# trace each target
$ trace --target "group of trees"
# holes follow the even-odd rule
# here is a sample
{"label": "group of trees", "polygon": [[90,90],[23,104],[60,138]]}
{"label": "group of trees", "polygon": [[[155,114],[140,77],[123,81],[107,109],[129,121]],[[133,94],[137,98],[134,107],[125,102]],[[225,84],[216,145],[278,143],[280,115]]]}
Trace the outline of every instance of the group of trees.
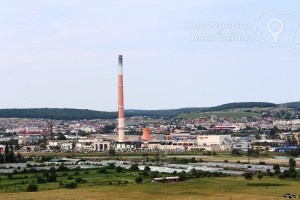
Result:
{"label": "group of trees", "polygon": [[[48,119],[48,118],[60,120],[68,120],[91,119],[107,119],[111,118],[113,119],[117,118],[117,112],[109,112],[97,111],[85,109],[71,109],[45,108],[33,108],[29,109],[0,109],[0,117],[7,118],[43,118]],[[177,109],[155,110],[125,110],[125,114],[127,117],[136,116],[147,116],[157,118],[163,117],[166,118],[172,118],[180,115],[186,113],[209,112],[216,111],[220,111],[229,109],[242,108],[249,108],[260,107],[258,108],[267,107],[276,107],[277,105],[272,103],[258,102],[244,102],[240,103],[234,103],[224,104],[219,106],[204,108],[183,108]]]}
{"label": "group of trees", "polygon": [[[300,179],[300,170],[297,170],[296,167],[296,162],[294,158],[290,158],[289,161],[289,169],[287,170],[281,171],[279,164],[275,164],[273,167],[274,172],[271,172],[268,168],[267,172],[258,172],[257,177],[259,178],[257,179],[262,179],[264,175],[265,176],[271,176],[278,175],[276,176],[280,179],[289,178],[296,178]],[[251,172],[245,172],[244,175],[245,179],[249,180],[253,178],[253,173]]]}
{"label": "group of trees", "polygon": [[7,144],[5,147],[5,149],[3,153],[0,153],[0,163],[16,163],[25,162],[25,160],[21,154],[19,153],[18,153],[15,155],[14,151],[12,146],[9,147]]}
{"label": "group of trees", "polygon": [[69,120],[88,119],[102,119],[113,118],[117,118],[117,112],[108,112],[96,111],[85,109],[68,109],[48,108],[32,108],[28,109],[0,109],[0,117],[5,118],[42,118],[47,119],[50,117],[51,119],[64,120]]}

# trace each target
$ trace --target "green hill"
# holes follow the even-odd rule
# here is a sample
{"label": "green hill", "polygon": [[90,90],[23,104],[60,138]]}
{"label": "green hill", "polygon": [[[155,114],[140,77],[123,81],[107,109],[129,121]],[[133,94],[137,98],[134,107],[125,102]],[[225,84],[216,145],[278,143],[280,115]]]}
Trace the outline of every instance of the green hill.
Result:
{"label": "green hill", "polygon": [[59,119],[66,120],[71,120],[90,119],[100,119],[117,118],[117,112],[103,112],[84,109],[71,109],[65,108],[61,109],[55,108],[31,108],[29,109],[0,109],[0,117],[3,118],[42,118],[49,119],[47,118],[61,120]]}
{"label": "green hill", "polygon": [[[278,107],[275,103],[259,102],[243,102],[241,103],[232,103],[224,104],[219,106],[211,107],[187,108],[172,109],[156,110],[141,110],[133,109],[125,110],[125,114],[127,117],[136,116],[145,116],[157,118],[163,117],[167,118],[173,118],[180,115],[185,114],[195,114],[199,116],[200,115],[196,113],[202,113],[202,115],[206,115],[210,112],[217,112],[225,111],[229,113],[236,109],[232,115],[247,116],[256,116],[257,114],[244,113],[245,109],[264,108],[273,108]],[[45,118],[68,120],[93,119],[117,119],[117,112],[107,112],[84,109],[73,109],[65,108],[61,109],[57,108],[31,108],[29,109],[0,109],[0,118]],[[300,107],[300,102],[286,103],[284,106],[292,108],[299,109]],[[236,113],[242,111],[242,113],[238,114]],[[215,115],[220,115],[217,113],[215,113]]]}

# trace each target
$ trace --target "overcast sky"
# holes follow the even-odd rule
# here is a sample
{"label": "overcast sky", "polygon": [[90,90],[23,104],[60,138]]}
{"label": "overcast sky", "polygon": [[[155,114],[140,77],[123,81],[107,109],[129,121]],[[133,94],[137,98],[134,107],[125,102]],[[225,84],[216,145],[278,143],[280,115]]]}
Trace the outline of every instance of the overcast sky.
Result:
{"label": "overcast sky", "polygon": [[167,109],[172,108],[214,106],[232,102],[259,101],[281,103],[300,100],[299,90],[300,82],[300,29],[300,1],[228,0],[193,1],[157,0],[145,1],[123,0],[118,1],[80,0],[45,0],[9,1],[0,0],[0,78],[1,92],[0,108],[38,108],[42,107],[59,108],[76,108],[109,111],[117,111],[117,59],[119,54],[123,54],[124,64],[124,77],[125,109]]}

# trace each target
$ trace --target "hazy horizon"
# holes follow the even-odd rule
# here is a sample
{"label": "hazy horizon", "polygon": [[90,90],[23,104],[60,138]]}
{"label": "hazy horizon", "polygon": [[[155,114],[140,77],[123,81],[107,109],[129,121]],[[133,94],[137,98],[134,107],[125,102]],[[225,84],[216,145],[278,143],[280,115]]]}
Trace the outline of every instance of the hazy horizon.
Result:
{"label": "hazy horizon", "polygon": [[[1,109],[71,109],[88,110],[108,112],[118,112],[118,110],[98,110],[85,108],[67,107],[30,107],[24,108],[26,107],[22,107],[18,108],[0,108]],[[226,104],[235,103],[253,103],[251,102],[230,102],[222,104],[207,106],[189,107],[188,106],[184,107],[172,108],[150,109],[146,109],[140,108],[142,109],[136,108],[126,108],[125,111],[132,110],[169,110],[178,109],[195,108],[207,108],[219,106]],[[259,103],[274,103],[272,102],[256,102]],[[281,104],[288,103],[295,103],[293,102],[285,102]],[[273,104],[279,105],[282,103],[275,103]],[[300,102],[300,101],[294,101],[296,102]]]}

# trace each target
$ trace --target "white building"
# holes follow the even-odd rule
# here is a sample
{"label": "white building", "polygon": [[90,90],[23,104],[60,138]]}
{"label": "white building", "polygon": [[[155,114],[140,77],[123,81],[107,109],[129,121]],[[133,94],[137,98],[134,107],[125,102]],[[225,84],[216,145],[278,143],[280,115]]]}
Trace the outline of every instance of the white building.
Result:
{"label": "white building", "polygon": [[232,140],[231,135],[201,135],[197,136],[197,141],[198,145],[204,146],[217,145],[230,145],[232,144]]}

